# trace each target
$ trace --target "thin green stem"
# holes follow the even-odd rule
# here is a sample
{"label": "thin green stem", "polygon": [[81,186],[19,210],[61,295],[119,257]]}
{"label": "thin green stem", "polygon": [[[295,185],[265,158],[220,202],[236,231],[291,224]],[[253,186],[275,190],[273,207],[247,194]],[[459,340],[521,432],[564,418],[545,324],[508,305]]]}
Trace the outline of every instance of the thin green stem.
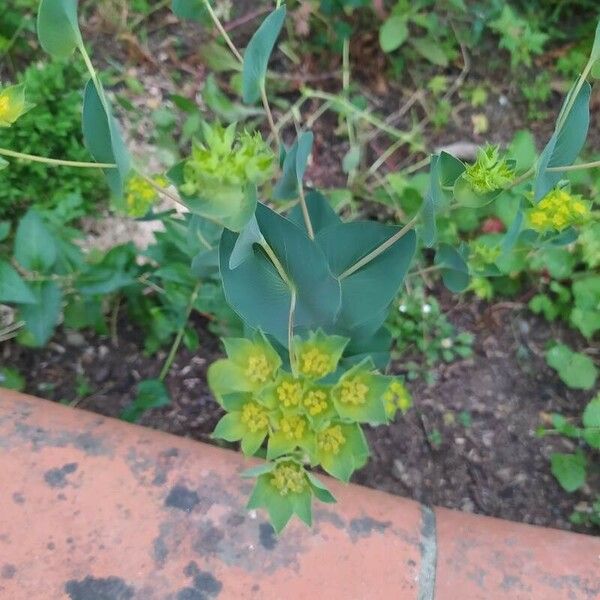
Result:
{"label": "thin green stem", "polygon": [[291,290],[295,290],[295,287],[289,278],[283,267],[283,266],[268,243],[264,240],[260,244],[263,249],[273,264],[282,279]]}
{"label": "thin green stem", "polygon": [[241,54],[237,49],[218,17],[215,13],[211,5],[209,0],[203,0],[205,7],[211,18],[215,26],[225,41],[231,51],[237,60],[241,63],[243,63],[243,58]]}
{"label": "thin green stem", "polygon": [[146,175],[138,170],[136,170],[137,175],[141,178],[147,183],[158,193],[168,198],[178,204],[182,206],[187,208],[185,204],[178,196],[174,194],[169,190],[158,184],[150,177]]}
{"label": "thin green stem", "polygon": [[266,92],[265,81],[263,80],[260,87],[262,103],[265,111],[271,132],[271,136],[273,137],[276,142],[278,149],[280,144],[279,134],[275,123]]}
{"label": "thin green stem", "polygon": [[296,374],[294,353],[293,352],[293,337],[294,319],[296,307],[297,295],[295,288],[291,288],[291,295],[289,315],[288,322],[288,350],[289,354],[290,366],[291,370],[294,375]]}
{"label": "thin green stem", "polygon": [[412,229],[418,220],[418,215],[415,215],[405,226],[375,249],[357,262],[340,275],[339,279],[340,281],[350,276],[374,260],[392,246],[403,237]]}
{"label": "thin green stem", "polygon": [[411,141],[413,136],[409,133],[401,131],[396,128],[391,126],[381,119],[375,116],[368,111],[362,110],[353,105],[350,101],[342,97],[322,91],[305,88],[302,92],[304,96],[311,98],[315,98],[331,102],[334,107],[338,107],[343,110],[349,111],[355,114],[355,116],[367,122],[396,139],[401,139],[407,142]]}
{"label": "thin green stem", "polygon": [[194,288],[190,297],[185,313],[185,320],[179,329],[173,344],[159,376],[160,381],[164,381],[170,371],[184,336],[186,327],[198,295],[201,286],[201,282],[198,282]]}
{"label": "thin green stem", "polygon": [[587,169],[600,168],[600,160],[597,161],[586,163],[577,164],[563,167],[550,167],[545,170],[547,171],[553,172],[572,171],[585,170]]}
{"label": "thin green stem", "polygon": [[536,171],[535,165],[528,170],[514,180],[503,189],[508,190],[514,187],[522,183],[533,176]]}
{"label": "thin green stem", "polygon": [[0,148],[0,155],[32,162],[42,163],[47,165],[80,168],[111,169],[116,168],[116,164],[71,161],[59,159],[54,159],[13,151],[8,149]]}
{"label": "thin green stem", "polygon": [[311,240],[314,240],[315,236],[306,201],[305,195],[302,183],[299,183],[299,198],[303,216],[308,235]]}

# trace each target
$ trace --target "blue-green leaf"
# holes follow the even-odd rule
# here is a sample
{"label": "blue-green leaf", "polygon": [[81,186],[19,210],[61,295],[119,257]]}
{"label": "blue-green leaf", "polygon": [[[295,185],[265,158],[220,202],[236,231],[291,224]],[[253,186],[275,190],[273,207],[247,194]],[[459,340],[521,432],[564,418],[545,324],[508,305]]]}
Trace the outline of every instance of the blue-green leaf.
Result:
{"label": "blue-green leaf", "polygon": [[264,85],[269,60],[284,23],[286,15],[286,7],[282,6],[270,14],[263,22],[250,41],[244,54],[243,71],[243,101],[249,104],[255,104],[261,97],[261,90]]}
{"label": "blue-green leaf", "polygon": [[[342,304],[336,327],[342,335],[352,335],[352,331],[369,320],[374,333],[380,326],[385,318],[383,311],[391,302],[398,292],[414,256],[416,248],[416,236],[414,231],[410,231],[372,261],[352,274],[340,280],[342,292]],[[325,228],[317,234],[315,240],[325,253],[332,273],[338,278],[348,269],[399,231],[400,228],[370,221],[362,222],[341,223]],[[373,322],[374,315],[381,315],[382,319],[379,323]]]}
{"label": "blue-green leaf", "polygon": [[203,0],[172,0],[172,11],[178,18],[188,20],[200,22],[206,17],[207,11]]}
{"label": "blue-green leaf", "polygon": [[453,247],[448,244],[443,243],[439,245],[435,260],[435,264],[441,267],[442,279],[446,287],[451,291],[455,293],[459,293],[465,290],[469,284],[469,271],[467,263],[461,253]]}
{"label": "blue-green leaf", "polygon": [[273,194],[273,198],[277,200],[290,200],[296,198],[299,192],[299,188],[302,184],[308,161],[312,148],[314,137],[312,132],[303,132],[292,146],[285,154],[283,162],[281,178],[274,188]]}
{"label": "blue-green leaf", "polygon": [[[341,299],[340,285],[329,270],[326,258],[321,249],[295,224],[259,203],[256,212],[257,223],[264,238],[279,260],[288,278],[296,289],[297,299],[294,321],[296,328],[311,330],[331,328],[339,310]],[[238,237],[235,233],[225,230],[221,239],[220,252],[221,273],[226,297],[229,304],[249,326],[273,336],[287,347],[288,322],[291,300],[291,291],[263,249],[254,244],[252,255],[234,269],[230,269],[230,259]]]}
{"label": "blue-green leaf", "polygon": [[85,145],[90,153],[97,162],[111,164],[115,164],[117,168],[107,169],[105,172],[108,184],[114,196],[118,198],[122,197],[124,184],[131,167],[130,157],[126,147],[118,124],[115,119],[109,106],[101,99],[94,83],[90,80],[85,89],[83,111],[83,132]]}
{"label": "blue-green leaf", "polygon": [[79,27],[77,14],[78,6],[78,0],[41,0],[38,11],[37,27],[38,37],[43,50],[57,58],[68,58],[78,46],[83,44]]}
{"label": "blue-green leaf", "polygon": [[[559,130],[555,131],[541,155],[538,164],[538,169],[534,187],[534,199],[537,203],[548,194],[558,183],[565,173],[561,171],[547,171],[548,168],[569,166],[573,164],[583,148],[588,133],[590,117],[589,108],[591,89],[589,83],[585,82],[578,94],[568,115],[564,118],[564,122]],[[574,92],[573,88],[565,101],[564,108]]]}

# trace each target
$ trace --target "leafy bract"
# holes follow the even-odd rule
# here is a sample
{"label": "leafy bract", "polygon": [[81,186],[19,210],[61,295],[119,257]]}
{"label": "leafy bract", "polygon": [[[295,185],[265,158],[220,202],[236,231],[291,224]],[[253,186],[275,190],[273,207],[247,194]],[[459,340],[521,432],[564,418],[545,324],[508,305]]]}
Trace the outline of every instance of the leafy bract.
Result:
{"label": "leafy bract", "polygon": [[[588,82],[584,82],[561,126],[555,131],[539,158],[537,174],[534,186],[534,199],[537,203],[548,194],[558,183],[565,173],[561,171],[547,171],[548,168],[564,167],[572,165],[580,153],[586,140],[590,122],[589,105],[591,93],[591,87]],[[576,88],[572,88],[568,95],[563,106],[563,110],[567,107],[569,100]]]}
{"label": "leafy bract", "polygon": [[267,16],[250,41],[244,54],[243,71],[243,101],[249,104],[254,104],[260,99],[262,87],[264,87],[268,63],[281,30],[286,16],[286,6],[282,6]]}
{"label": "leafy bract", "polygon": [[122,197],[125,182],[130,170],[130,157],[126,147],[119,127],[113,115],[110,107],[105,97],[101,98],[100,93],[91,79],[86,86],[84,94],[83,117],[83,131],[85,144],[90,153],[97,162],[116,165],[105,171],[107,181],[113,195],[118,198]]}

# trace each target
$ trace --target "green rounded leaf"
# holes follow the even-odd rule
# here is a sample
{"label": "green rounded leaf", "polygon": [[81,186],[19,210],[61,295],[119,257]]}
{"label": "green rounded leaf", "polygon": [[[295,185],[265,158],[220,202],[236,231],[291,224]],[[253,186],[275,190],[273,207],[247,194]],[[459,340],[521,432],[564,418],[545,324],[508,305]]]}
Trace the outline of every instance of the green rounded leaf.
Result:
{"label": "green rounded leaf", "polygon": [[551,456],[551,469],[552,473],[567,492],[574,492],[585,484],[586,477],[586,468],[587,462],[585,456],[581,453],[573,454],[553,453]]}
{"label": "green rounded leaf", "polygon": [[394,15],[389,18],[386,21],[380,29],[379,35],[379,39],[381,47],[384,52],[389,53],[399,48],[406,40],[408,36],[408,29],[405,17],[398,15]]}
{"label": "green rounded leaf", "polygon": [[78,6],[78,0],[41,0],[38,11],[37,28],[38,38],[43,49],[48,53],[58,58],[68,58],[78,46],[83,44],[79,27],[77,14]]}
{"label": "green rounded leaf", "polygon": [[266,74],[269,60],[284,23],[286,15],[286,7],[282,6],[270,14],[263,22],[250,41],[244,54],[243,71],[243,99],[245,103],[252,104],[256,103],[261,97],[261,90],[265,83]]}

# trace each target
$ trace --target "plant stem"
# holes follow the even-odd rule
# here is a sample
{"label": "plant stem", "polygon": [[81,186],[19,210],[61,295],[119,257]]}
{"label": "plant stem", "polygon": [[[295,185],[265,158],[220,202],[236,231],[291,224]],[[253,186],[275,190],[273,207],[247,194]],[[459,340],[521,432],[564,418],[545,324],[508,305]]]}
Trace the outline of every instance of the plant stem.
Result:
{"label": "plant stem", "polygon": [[53,166],[61,166],[79,168],[111,169],[116,168],[116,164],[84,162],[72,161],[58,159],[54,159],[33,155],[18,152],[7,149],[0,148],[0,155],[18,159],[41,163]]}
{"label": "plant stem", "polygon": [[563,167],[550,167],[545,170],[547,171],[553,172],[572,171],[583,170],[595,168],[600,168],[600,161],[595,161],[593,162],[577,164]]}
{"label": "plant stem", "polygon": [[302,182],[299,182],[299,198],[304,220],[308,235],[311,240],[314,240],[314,231],[310,217],[306,202],[306,200]]}
{"label": "plant stem", "polygon": [[282,279],[291,290],[295,290],[295,287],[289,278],[283,267],[283,266],[268,243],[264,239],[263,242],[260,244],[263,249],[273,264]]}
{"label": "plant stem", "polygon": [[336,95],[316,90],[305,88],[302,92],[307,98],[315,98],[331,102],[334,107],[337,106],[345,110],[353,112],[359,118],[367,122],[396,139],[401,139],[407,142],[412,139],[411,134],[399,130],[391,126],[381,119],[364,110],[359,109],[346,99]]}
{"label": "plant stem", "polygon": [[535,165],[514,180],[503,189],[508,190],[522,183],[528,179],[535,174],[536,169]]}
{"label": "plant stem", "polygon": [[186,309],[184,322],[179,329],[173,344],[159,376],[160,381],[164,381],[169,373],[182,341],[185,332],[185,328],[187,324],[197,298],[201,286],[201,282],[198,282],[194,288],[191,295]]}
{"label": "plant stem", "polygon": [[231,51],[237,60],[241,63],[243,63],[243,58],[241,54],[237,49],[227,32],[224,28],[218,17],[215,13],[211,5],[209,0],[203,0],[205,7],[211,18],[215,26],[225,41]]}
{"label": "plant stem", "polygon": [[265,81],[263,80],[260,87],[262,103],[267,116],[267,118],[272,135],[276,142],[279,149],[280,142],[278,131],[275,123],[266,92]]}
{"label": "plant stem", "polygon": [[405,226],[375,249],[364,257],[358,261],[339,276],[340,281],[350,276],[375,259],[396,243],[398,241],[412,229],[418,220],[418,215],[415,215]]}
{"label": "plant stem", "polygon": [[295,288],[291,288],[291,295],[289,315],[288,322],[288,350],[289,354],[290,366],[292,373],[295,374],[295,363],[293,349],[293,337],[294,317],[295,313],[297,296]]}

